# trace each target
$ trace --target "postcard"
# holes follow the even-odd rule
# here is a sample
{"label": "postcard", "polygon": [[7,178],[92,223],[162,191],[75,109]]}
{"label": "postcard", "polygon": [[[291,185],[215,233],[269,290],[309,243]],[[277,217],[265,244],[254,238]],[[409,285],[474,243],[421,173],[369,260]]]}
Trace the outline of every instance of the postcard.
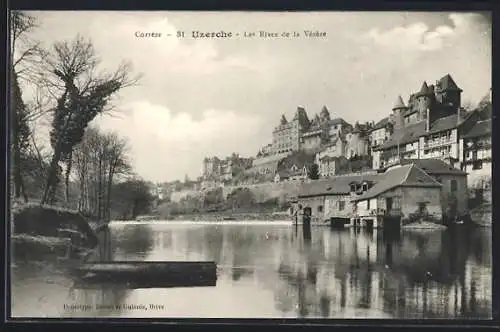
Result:
{"label": "postcard", "polygon": [[492,195],[491,178],[492,64],[491,13],[457,12],[262,12],[106,11],[13,11],[11,17],[9,77],[11,130],[10,306],[12,318],[143,318],[416,319],[483,320],[492,318]]}

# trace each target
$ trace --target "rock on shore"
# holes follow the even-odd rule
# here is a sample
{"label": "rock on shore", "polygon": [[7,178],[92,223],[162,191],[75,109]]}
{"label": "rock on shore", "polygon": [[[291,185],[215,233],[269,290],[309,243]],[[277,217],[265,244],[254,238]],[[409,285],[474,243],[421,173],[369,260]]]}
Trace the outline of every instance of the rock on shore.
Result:
{"label": "rock on shore", "polygon": [[13,206],[11,220],[12,224],[11,231],[12,246],[14,257],[32,260],[40,260],[51,254],[60,255],[68,246],[70,240],[66,238],[60,237],[58,229],[67,229],[82,234],[82,241],[80,246],[90,249],[95,247],[98,243],[97,236],[89,224],[88,220],[76,211],[62,209],[57,207],[34,204],[25,204]]}

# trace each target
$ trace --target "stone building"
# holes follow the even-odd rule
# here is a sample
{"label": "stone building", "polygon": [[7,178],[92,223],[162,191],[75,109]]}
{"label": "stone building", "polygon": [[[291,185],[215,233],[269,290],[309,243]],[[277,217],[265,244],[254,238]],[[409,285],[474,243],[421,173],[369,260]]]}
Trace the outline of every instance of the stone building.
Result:
{"label": "stone building", "polygon": [[390,167],[385,171],[390,170],[401,165],[405,165],[412,164],[424,171],[435,180],[442,185],[441,192],[441,199],[444,215],[454,215],[463,216],[467,214],[468,210],[468,174],[458,169],[451,166],[441,159],[405,159],[400,161],[397,165]]}
{"label": "stone building", "polygon": [[[393,124],[390,120],[390,117],[385,117],[374,125],[369,134],[370,147],[372,150],[377,147],[382,145],[389,139],[393,132]],[[404,104],[400,96],[397,103]]]}
{"label": "stone building", "polygon": [[399,97],[393,108],[393,112],[389,118],[393,128],[393,134],[382,144],[372,149],[374,169],[380,169],[397,162],[401,159],[416,159],[439,158],[445,160],[453,166],[459,166],[460,159],[459,154],[459,138],[464,132],[468,132],[479,117],[473,112],[466,112],[460,107],[462,90],[456,84],[450,75],[446,75],[433,85],[429,86],[424,82],[419,92],[411,95],[407,107]]}
{"label": "stone building", "polygon": [[342,155],[338,156],[333,156],[325,155],[320,157],[318,153],[317,162],[319,169],[320,177],[324,178],[329,177],[335,176],[335,175],[339,174],[339,170],[343,167],[348,164],[349,160]]}
{"label": "stone building", "polygon": [[297,196],[297,203],[304,208],[311,207],[313,221],[322,224],[329,224],[333,222],[349,223],[350,219],[353,215],[353,205],[351,201],[351,196],[350,183],[368,181],[374,181],[381,176],[377,174],[373,175],[363,175],[337,176],[329,179],[314,181],[302,185]]}
{"label": "stone building", "polygon": [[300,149],[301,134],[309,129],[310,123],[305,109],[301,106],[299,106],[295,114],[294,118],[289,122],[283,114],[279,125],[273,130],[273,153],[278,154],[296,151]]}
{"label": "stone building", "polygon": [[245,158],[241,157],[237,154],[233,154],[223,159],[216,157],[208,157],[204,158],[203,163],[202,179],[229,180],[233,178],[236,174],[241,172],[252,167],[253,162],[253,158]]}
{"label": "stone building", "polygon": [[[351,220],[351,225],[355,226],[382,227],[385,222],[397,222],[397,227],[409,222],[416,221],[424,218],[428,221],[441,222],[443,213],[441,202],[441,191],[442,185],[421,169],[413,164],[407,164],[389,170],[375,183],[371,187],[368,183],[365,190],[357,192],[354,185],[351,191],[355,193],[351,201],[355,204],[353,210],[354,217]],[[394,217],[394,219],[387,218],[387,216]]]}
{"label": "stone building", "polygon": [[492,136],[491,103],[481,111],[477,111],[478,115],[478,120],[470,130],[464,133],[460,138],[459,144],[460,150],[459,158],[462,170],[468,173],[469,187],[477,189],[485,189],[489,190],[491,185],[492,167],[492,151],[491,146]]}
{"label": "stone building", "polygon": [[370,150],[369,134],[371,129],[369,124],[360,124],[356,123],[354,127],[351,131],[346,134],[345,139],[347,143],[345,157],[352,158],[358,156],[364,156],[368,155],[371,151]]}

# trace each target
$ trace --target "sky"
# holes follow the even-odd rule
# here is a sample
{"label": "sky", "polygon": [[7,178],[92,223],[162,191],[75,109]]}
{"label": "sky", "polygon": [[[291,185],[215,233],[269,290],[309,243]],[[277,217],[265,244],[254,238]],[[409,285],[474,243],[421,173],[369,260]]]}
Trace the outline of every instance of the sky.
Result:
{"label": "sky", "polygon": [[[161,182],[201,176],[203,158],[207,156],[224,157],[234,152],[246,157],[255,155],[261,147],[272,142],[272,130],[278,124],[282,113],[291,120],[298,105],[303,106],[311,117],[326,105],[333,117],[341,117],[351,123],[358,121],[377,121],[388,115],[399,94],[407,101],[410,94],[419,90],[424,80],[431,85],[448,72],[463,91],[462,100],[474,104],[487,94],[491,86],[491,20],[479,13],[359,12],[284,13],[230,12],[59,12],[28,12],[38,18],[40,26],[32,35],[50,49],[54,42],[72,39],[78,34],[91,39],[101,59],[102,69],[113,70],[123,61],[131,61],[135,73],[143,75],[139,84],[122,90],[115,102],[115,112],[95,119],[92,124],[106,131],[113,131],[129,140],[131,158],[135,171],[147,180]],[[238,38],[202,40],[190,38],[192,30],[211,32],[223,31],[241,34]],[[242,38],[244,32],[262,31],[273,32],[300,32],[298,38]],[[304,29],[325,32],[327,37],[304,38]],[[137,38],[135,32],[160,32],[163,38]],[[46,136],[46,127],[35,130],[42,140]],[[185,31],[186,39],[175,38],[177,31]]]}

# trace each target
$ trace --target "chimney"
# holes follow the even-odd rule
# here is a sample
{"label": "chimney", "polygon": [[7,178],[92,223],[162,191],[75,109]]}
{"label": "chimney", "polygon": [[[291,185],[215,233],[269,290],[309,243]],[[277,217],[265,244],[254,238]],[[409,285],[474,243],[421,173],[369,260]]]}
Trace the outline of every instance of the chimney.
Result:
{"label": "chimney", "polygon": [[430,129],[430,111],[428,107],[426,110],[426,125],[425,127],[427,133]]}
{"label": "chimney", "polygon": [[461,120],[461,109],[459,106],[457,109],[457,125],[460,124]]}

